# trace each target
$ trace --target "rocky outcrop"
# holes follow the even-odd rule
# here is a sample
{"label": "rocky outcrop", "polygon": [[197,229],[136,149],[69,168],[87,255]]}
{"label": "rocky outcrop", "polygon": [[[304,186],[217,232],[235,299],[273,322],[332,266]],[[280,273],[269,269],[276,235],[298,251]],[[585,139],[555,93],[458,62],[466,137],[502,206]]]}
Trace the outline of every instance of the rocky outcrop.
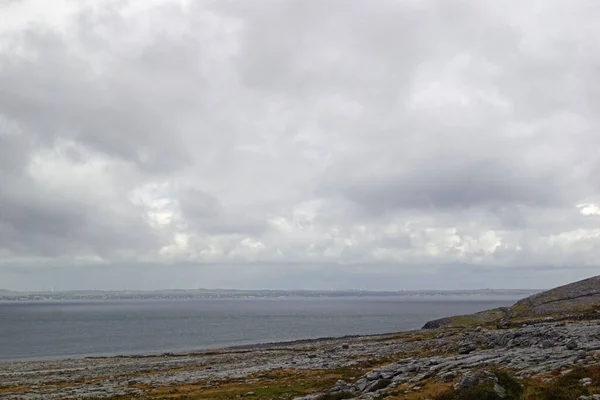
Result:
{"label": "rocky outcrop", "polygon": [[588,319],[596,319],[600,314],[600,275],[580,281],[566,285],[528,297],[518,302],[511,307],[488,310],[469,315],[464,315],[444,318],[427,322],[422,329],[437,329],[452,326],[472,326],[486,324],[495,324],[499,328],[507,328],[516,323],[523,323],[527,321],[536,322],[545,317],[552,321],[576,318],[580,320]]}
{"label": "rocky outcrop", "polygon": [[483,385],[489,383],[493,384],[493,391],[498,397],[502,398],[506,397],[506,389],[499,384],[498,377],[494,373],[490,371],[485,369],[470,371],[463,376],[454,386],[455,389],[465,389]]}
{"label": "rocky outcrop", "polygon": [[[486,368],[502,368],[513,371],[517,377],[541,376],[553,371],[567,371],[578,366],[595,365],[600,354],[600,322],[591,321],[566,324],[548,323],[505,330],[475,330],[452,334],[429,342],[444,346],[444,342],[451,342],[460,349],[461,341],[466,340],[473,344],[478,343],[486,350],[474,350],[464,354],[455,353],[450,355],[418,358],[405,358],[373,370],[359,378],[356,382],[340,388],[333,388],[326,393],[334,393],[340,390],[353,393],[355,399],[370,399],[376,397],[383,397],[402,386],[404,392],[414,391],[423,381],[431,380],[443,382],[458,380],[454,388],[466,388],[492,382],[494,391],[501,399],[505,393],[505,388],[500,385],[496,376]],[[318,394],[301,398],[305,400],[317,398]]]}
{"label": "rocky outcrop", "polygon": [[520,318],[550,315],[578,314],[582,313],[591,312],[600,307],[600,276],[597,276],[569,284],[544,292],[528,297],[516,303],[511,309],[511,316],[514,318]]}

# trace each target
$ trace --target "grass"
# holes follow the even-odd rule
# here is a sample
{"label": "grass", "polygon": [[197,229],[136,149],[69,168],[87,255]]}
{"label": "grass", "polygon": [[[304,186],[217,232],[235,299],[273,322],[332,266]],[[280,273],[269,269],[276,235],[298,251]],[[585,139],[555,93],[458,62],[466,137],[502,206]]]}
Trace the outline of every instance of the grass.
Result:
{"label": "grass", "polygon": [[494,372],[498,379],[498,384],[503,387],[506,391],[506,399],[518,399],[522,397],[524,393],[524,387],[522,382],[516,379],[513,375],[506,371],[500,370],[496,370],[492,372]]}
{"label": "grass", "polygon": [[[155,389],[143,388],[148,394],[147,398],[209,399],[229,399],[239,397],[252,399],[290,398],[316,392],[333,386],[338,379],[355,379],[359,373],[349,369],[340,369],[338,370],[280,370],[257,374],[246,379],[228,380],[209,386],[203,383],[187,385],[167,386],[159,387]],[[253,382],[248,383],[249,379]]]}
{"label": "grass", "polygon": [[26,386],[18,385],[0,385],[0,395],[10,393],[21,393],[26,392],[27,388]]}
{"label": "grass", "polygon": [[[125,400],[134,397],[138,400],[165,399],[203,400],[208,399],[220,400],[240,398],[251,400],[270,399],[288,399],[322,391],[333,387],[338,380],[353,382],[365,373],[376,367],[389,363],[388,359],[383,360],[368,360],[356,366],[328,370],[318,369],[312,370],[284,369],[272,370],[254,374],[245,378],[224,380],[212,383],[202,382],[180,385],[167,385],[154,388],[142,385],[131,386],[143,390],[147,395],[137,395],[115,396],[109,400]],[[333,394],[321,400],[342,400],[348,394],[343,392],[339,394]]]}
{"label": "grass", "polygon": [[396,389],[391,391],[385,398],[389,400],[394,400],[398,399],[407,400],[417,400],[432,399],[447,391],[452,388],[452,383],[435,381],[431,380],[432,381],[425,381],[418,384],[422,385],[420,390],[416,391],[405,391],[410,388],[405,384],[400,386]]}
{"label": "grass", "polygon": [[435,338],[439,332],[432,330],[427,331],[427,330],[420,331],[416,331],[402,332],[383,336],[379,337],[379,336],[369,339],[370,341],[374,342],[378,342],[401,341],[407,343],[414,342],[418,342]]}
{"label": "grass", "polygon": [[478,325],[485,326],[491,326],[495,323],[506,317],[506,312],[498,308],[472,314],[455,316],[448,318],[448,324],[444,324],[442,328],[473,327]]}
{"label": "grass", "polygon": [[[574,400],[583,395],[588,395],[600,393],[600,366],[591,366],[589,367],[579,367],[574,369],[566,374],[556,376],[551,382],[545,382],[538,380],[530,380],[526,382],[525,393],[524,399],[529,400],[541,400],[545,399],[554,400]],[[592,378],[592,385],[585,387],[579,381],[584,378]]]}
{"label": "grass", "polygon": [[[371,369],[390,362],[390,360],[373,359],[356,366],[334,369],[316,369],[312,370],[282,369],[266,371],[254,374],[242,379],[230,379],[218,381],[154,387],[139,385],[132,386],[144,390],[145,395],[128,395],[111,397],[110,400],[125,400],[134,397],[138,400],[165,399],[201,400],[213,399],[217,400],[234,399],[255,400],[282,399],[286,400],[330,389],[340,379],[352,382]],[[576,400],[579,396],[600,393],[600,365],[585,367],[579,367],[564,373],[557,371],[536,378],[516,379],[510,372],[499,369],[493,370],[498,379],[498,383],[506,390],[505,400]],[[473,388],[455,390],[452,385],[456,382],[441,382],[435,378],[429,378],[417,383],[422,388],[416,391],[410,389],[416,384],[405,384],[391,388],[382,398],[390,399],[419,400],[429,399],[444,400],[495,400],[499,398],[493,390],[493,382]],[[346,392],[321,394],[318,400],[340,400],[348,398],[353,394]],[[0,398],[3,394],[24,392],[28,388],[19,386],[0,386]],[[579,382],[584,378],[591,378],[592,385],[585,387]],[[385,382],[380,385],[385,388],[391,382]]]}

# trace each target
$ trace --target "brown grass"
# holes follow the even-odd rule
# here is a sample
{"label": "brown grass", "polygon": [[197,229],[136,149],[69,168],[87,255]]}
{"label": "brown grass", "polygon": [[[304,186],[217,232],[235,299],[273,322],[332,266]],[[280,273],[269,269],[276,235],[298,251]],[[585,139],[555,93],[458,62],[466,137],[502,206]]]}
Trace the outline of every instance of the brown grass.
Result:
{"label": "brown grass", "polygon": [[452,387],[453,383],[433,381],[426,381],[415,384],[411,384],[411,386],[422,386],[418,391],[410,391],[406,393],[403,392],[408,389],[408,385],[405,384],[400,386],[394,391],[391,392],[389,397],[386,396],[386,399],[395,400],[395,399],[410,400],[418,400],[431,399],[447,391]]}
{"label": "brown grass", "polygon": [[320,391],[332,387],[340,379],[353,381],[366,371],[361,368],[342,368],[334,370],[274,370],[253,375],[247,378],[221,381],[210,385],[204,382],[194,384],[161,386],[154,389],[141,385],[133,385],[149,394],[142,399],[169,399],[173,398],[182,399],[230,399],[238,397],[242,397],[253,400],[257,399],[290,398]]}
{"label": "brown grass", "polygon": [[0,394],[1,394],[22,393],[26,391],[27,387],[26,386],[18,385],[10,386],[12,385],[0,385]]}

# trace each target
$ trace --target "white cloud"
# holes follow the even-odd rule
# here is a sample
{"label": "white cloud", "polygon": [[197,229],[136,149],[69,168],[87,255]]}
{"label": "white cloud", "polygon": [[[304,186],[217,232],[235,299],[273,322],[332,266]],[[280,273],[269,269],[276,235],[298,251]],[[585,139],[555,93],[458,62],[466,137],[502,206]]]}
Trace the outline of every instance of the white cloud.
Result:
{"label": "white cloud", "polygon": [[587,216],[600,215],[600,207],[596,204],[581,204],[583,205],[578,205],[579,210],[580,208],[580,213]]}

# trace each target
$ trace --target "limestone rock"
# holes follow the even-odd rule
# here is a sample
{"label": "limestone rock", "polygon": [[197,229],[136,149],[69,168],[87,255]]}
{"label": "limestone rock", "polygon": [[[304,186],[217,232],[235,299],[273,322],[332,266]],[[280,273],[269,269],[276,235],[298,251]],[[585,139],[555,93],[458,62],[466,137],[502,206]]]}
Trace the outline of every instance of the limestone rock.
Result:
{"label": "limestone rock", "polygon": [[582,378],[580,381],[580,384],[583,386],[590,386],[592,383],[593,382],[591,378],[587,377],[586,378]]}
{"label": "limestone rock", "polygon": [[506,390],[502,386],[497,383],[495,383],[494,386],[494,392],[501,398],[505,398],[506,396]]}
{"label": "limestone rock", "polygon": [[481,385],[490,382],[498,383],[498,379],[496,375],[490,371],[482,369],[483,370],[470,371],[464,375],[454,387],[457,389],[462,388],[468,388]]}
{"label": "limestone rock", "polygon": [[366,375],[366,379],[369,381],[372,381],[377,380],[381,378],[381,373],[378,371],[371,371]]}
{"label": "limestone rock", "polygon": [[468,342],[467,343],[463,343],[459,344],[458,351],[459,354],[468,354],[476,350],[477,350],[477,346],[474,343]]}

